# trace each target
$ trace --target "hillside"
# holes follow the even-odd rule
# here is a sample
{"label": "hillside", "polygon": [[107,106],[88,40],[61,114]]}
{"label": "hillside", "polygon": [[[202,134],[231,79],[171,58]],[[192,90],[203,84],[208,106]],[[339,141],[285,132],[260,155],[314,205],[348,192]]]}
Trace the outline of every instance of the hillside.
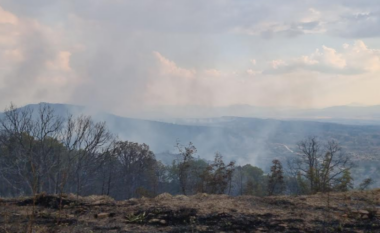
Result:
{"label": "hillside", "polygon": [[[226,160],[234,160],[239,164],[245,164],[249,163],[267,170],[273,158],[278,158],[286,164],[286,160],[295,154],[297,142],[309,136],[314,135],[318,136],[323,140],[333,139],[339,142],[357,165],[353,172],[356,184],[366,178],[371,177],[376,181],[379,176],[377,170],[380,166],[380,126],[370,125],[351,125],[321,122],[293,120],[285,120],[233,117],[227,117],[192,119],[180,119],[163,122],[122,117],[92,109],[80,106],[60,104],[49,104],[58,114],[63,115],[71,114],[78,115],[91,115],[96,121],[106,121],[109,130],[123,140],[131,141],[148,144],[159,160],[170,163],[170,155],[178,152],[174,146],[177,141],[186,144],[191,141],[198,149],[198,156],[211,160],[215,152],[220,152]],[[342,107],[342,110],[362,108],[366,107]],[[28,105],[27,107],[37,109],[39,105]],[[377,107],[367,108],[375,112]]]}
{"label": "hillside", "polygon": [[[36,215],[34,228],[37,233],[52,232],[144,232],[378,232],[380,228],[380,212],[377,208],[380,204],[380,190],[372,190],[363,192],[355,191],[344,193],[320,194],[294,197],[284,196],[262,198],[250,196],[230,197],[226,195],[215,195],[199,194],[192,196],[172,196],[168,194],[162,194],[154,198],[131,199],[124,201],[117,201],[105,196],[76,197],[75,195],[65,195],[62,201],[63,211],[59,212],[59,199],[55,196],[41,194],[36,197]],[[24,232],[32,209],[32,198],[19,198],[17,199],[0,199],[0,233]],[[57,223],[59,214],[61,217],[58,225]]]}

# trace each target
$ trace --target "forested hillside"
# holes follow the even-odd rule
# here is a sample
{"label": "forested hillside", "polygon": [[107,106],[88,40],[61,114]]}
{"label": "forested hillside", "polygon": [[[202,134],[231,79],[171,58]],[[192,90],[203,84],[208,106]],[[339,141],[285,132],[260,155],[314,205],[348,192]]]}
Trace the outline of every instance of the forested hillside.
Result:
{"label": "forested hillside", "polygon": [[[323,138],[312,136],[302,138],[291,147],[275,142],[288,152],[284,158],[282,153],[275,154],[279,159],[271,158],[266,154],[270,162],[267,167],[260,167],[255,164],[239,163],[239,157],[232,159],[215,149],[212,159],[201,157],[196,145],[192,143],[173,142],[176,153],[167,154],[171,160],[161,161],[147,144],[123,140],[109,130],[105,122],[98,122],[88,116],[80,115],[64,115],[47,104],[41,104],[36,107],[17,108],[12,106],[5,111],[1,119],[0,156],[1,164],[0,168],[1,180],[0,195],[9,197],[35,194],[43,192],[54,194],[71,193],[78,195],[108,195],[119,200],[144,196],[152,197],[161,193],[182,194],[208,193],[236,195],[246,194],[260,196],[279,194],[304,194],[325,191],[345,191],[357,187],[362,180],[366,180],[365,189],[373,183],[373,179],[362,179],[354,185],[354,171],[360,167],[351,153],[347,153],[338,140],[329,137]],[[256,132],[262,132],[262,124],[253,124],[251,119],[231,123],[227,122],[223,128],[217,125],[208,128],[225,131],[232,129],[239,137],[238,130],[243,135]],[[296,122],[286,123],[268,120],[263,120],[284,134],[297,132],[292,127],[305,131],[308,125],[298,127]],[[316,133],[317,130],[337,132],[344,132],[346,126],[321,124],[328,129],[317,128],[309,133]],[[353,127],[353,130],[362,130],[366,133],[365,129]],[[188,126],[200,129],[202,126]],[[230,138],[232,133],[225,136]],[[151,123],[158,125],[162,123]]]}
{"label": "forested hillside", "polygon": [[[324,143],[330,140],[338,141],[344,151],[357,165],[352,171],[355,185],[359,185],[361,181],[367,178],[372,178],[376,182],[380,179],[377,170],[380,166],[380,127],[368,125],[361,126],[304,121],[284,121],[269,119],[231,117],[173,120],[172,123],[125,118],[83,107],[70,105],[56,104],[44,104],[54,111],[55,115],[65,118],[71,114],[75,117],[82,116],[91,116],[93,122],[105,122],[108,130],[120,140],[149,145],[150,150],[155,154],[156,159],[169,166],[179,153],[175,143],[186,144],[191,142],[196,146],[197,150],[195,157],[199,157],[208,161],[212,161],[216,152],[221,153],[226,161],[234,161],[239,165],[251,164],[253,166],[260,167],[264,172],[268,173],[273,159],[279,159],[287,171],[287,160],[296,154],[298,142],[311,136],[317,136],[320,141]],[[39,110],[40,105],[30,105],[26,107],[32,109],[35,115]]]}

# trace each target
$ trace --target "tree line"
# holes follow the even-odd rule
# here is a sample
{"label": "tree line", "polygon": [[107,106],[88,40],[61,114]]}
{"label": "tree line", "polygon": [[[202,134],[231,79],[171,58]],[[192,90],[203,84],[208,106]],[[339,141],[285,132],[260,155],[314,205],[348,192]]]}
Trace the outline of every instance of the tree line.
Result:
{"label": "tree line", "polygon": [[5,111],[0,120],[0,196],[10,197],[17,196],[32,195],[43,192],[54,194],[71,193],[79,195],[109,195],[118,200],[144,196],[152,197],[164,192],[188,195],[199,193],[238,195],[254,195],[258,196],[288,194],[310,194],[319,192],[346,191],[353,188],[351,174],[352,162],[336,141],[330,140],[324,144],[314,136],[298,142],[298,150],[293,159],[288,161],[286,173],[280,160],[274,159],[269,173],[265,174],[262,169],[249,164],[242,166],[233,161],[225,162],[221,153],[216,153],[212,162],[195,157],[197,150],[193,144],[184,145],[177,143],[178,157],[169,166],[156,159],[148,145],[119,140],[107,129],[105,122],[96,122],[88,116],[73,117],[72,115],[60,116],[49,105],[40,104],[38,110],[27,108],[18,108],[11,104]]}

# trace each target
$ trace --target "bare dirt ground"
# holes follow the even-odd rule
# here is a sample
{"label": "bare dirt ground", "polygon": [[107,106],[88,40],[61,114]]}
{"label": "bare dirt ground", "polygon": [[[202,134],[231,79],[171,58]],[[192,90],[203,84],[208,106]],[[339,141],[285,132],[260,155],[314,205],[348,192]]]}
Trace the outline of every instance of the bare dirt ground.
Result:
{"label": "bare dirt ground", "polygon": [[[286,196],[266,197],[262,198],[249,196],[231,197],[224,195],[215,195],[199,194],[192,196],[172,196],[168,194],[162,194],[154,198],[145,198],[116,201],[106,196],[100,196],[78,197],[74,195],[64,195],[61,206],[58,196],[41,194],[37,196],[33,229],[35,233],[52,232],[142,232],[380,232],[380,189],[362,192],[356,191],[344,193],[319,194],[308,196],[302,196],[292,197]],[[25,232],[32,212],[33,197],[12,199],[0,199],[0,233],[17,232]]]}

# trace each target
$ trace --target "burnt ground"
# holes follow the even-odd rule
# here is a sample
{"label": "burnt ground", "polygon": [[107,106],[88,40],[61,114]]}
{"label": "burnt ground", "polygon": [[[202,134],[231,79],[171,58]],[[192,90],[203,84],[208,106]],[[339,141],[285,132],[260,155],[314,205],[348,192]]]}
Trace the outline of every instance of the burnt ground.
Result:
{"label": "burnt ground", "polygon": [[[231,197],[224,195],[215,195],[199,194],[192,196],[172,196],[168,194],[162,194],[155,198],[145,198],[116,201],[106,196],[100,196],[78,197],[74,195],[63,195],[61,212],[59,196],[41,194],[36,197],[35,217],[33,227],[35,233],[52,232],[140,232],[258,232],[380,232],[380,189],[364,192],[355,191],[344,193],[316,194],[317,195],[292,197],[288,196],[265,197],[261,198],[249,196]],[[10,199],[0,199],[0,233],[17,232],[25,232],[32,212],[33,197]]]}

